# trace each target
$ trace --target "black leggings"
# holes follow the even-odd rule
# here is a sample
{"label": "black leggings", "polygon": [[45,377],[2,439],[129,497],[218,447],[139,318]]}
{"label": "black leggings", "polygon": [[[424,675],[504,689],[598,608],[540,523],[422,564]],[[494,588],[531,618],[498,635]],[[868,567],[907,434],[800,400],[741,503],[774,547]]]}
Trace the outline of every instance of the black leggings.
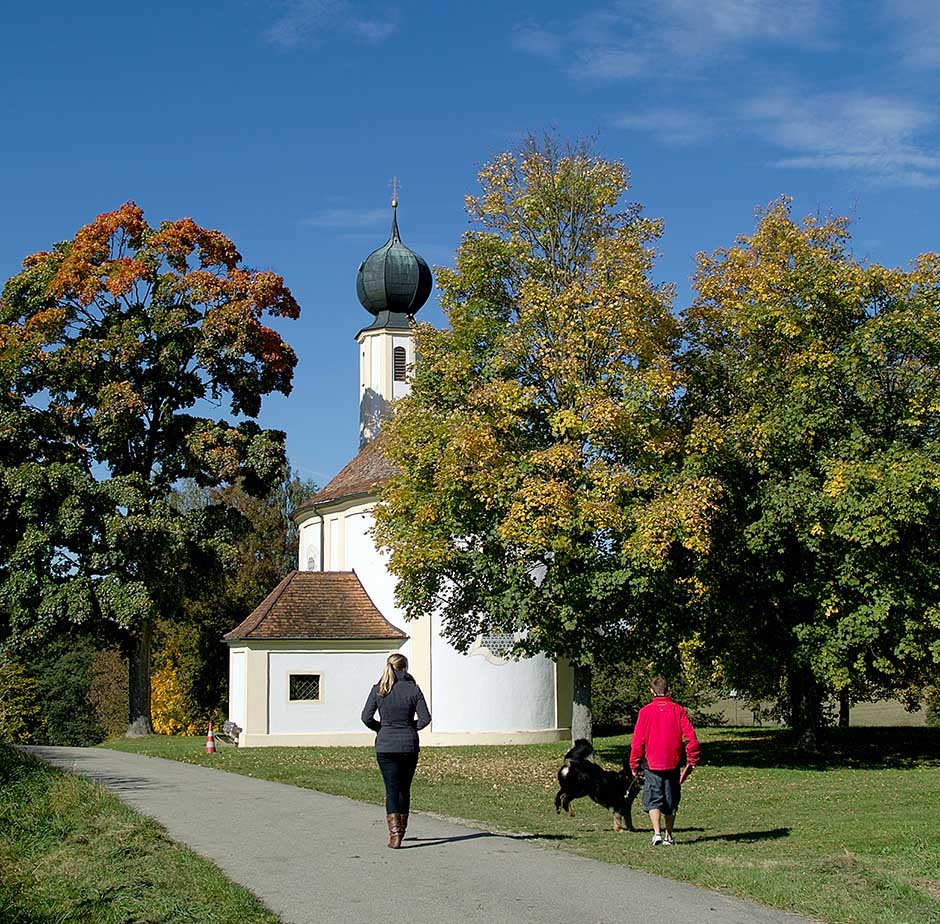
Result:
{"label": "black leggings", "polygon": [[403,753],[393,753],[379,752],[375,755],[386,787],[386,814],[400,813],[405,814],[410,812],[410,791],[419,756],[417,752]]}

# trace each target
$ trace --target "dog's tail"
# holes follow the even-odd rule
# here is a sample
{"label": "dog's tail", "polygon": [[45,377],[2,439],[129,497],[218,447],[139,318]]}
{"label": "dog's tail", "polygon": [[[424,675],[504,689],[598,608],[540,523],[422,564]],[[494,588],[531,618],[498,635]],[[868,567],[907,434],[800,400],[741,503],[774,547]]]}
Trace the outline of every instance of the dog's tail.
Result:
{"label": "dog's tail", "polygon": [[565,754],[565,761],[583,761],[587,760],[593,755],[594,751],[593,747],[590,741],[583,738],[575,740],[573,747]]}

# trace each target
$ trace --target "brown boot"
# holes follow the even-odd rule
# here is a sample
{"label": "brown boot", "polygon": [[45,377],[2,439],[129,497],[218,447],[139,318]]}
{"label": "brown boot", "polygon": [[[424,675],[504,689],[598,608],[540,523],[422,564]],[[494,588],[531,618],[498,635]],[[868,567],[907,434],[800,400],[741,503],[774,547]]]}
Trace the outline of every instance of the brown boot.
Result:
{"label": "brown boot", "polygon": [[399,816],[400,820],[400,832],[401,838],[403,841],[406,832],[408,821],[409,815],[408,813],[404,813]]}
{"label": "brown boot", "polygon": [[402,839],[401,822],[401,815],[394,813],[386,816],[389,834],[388,847],[394,849],[399,849]]}

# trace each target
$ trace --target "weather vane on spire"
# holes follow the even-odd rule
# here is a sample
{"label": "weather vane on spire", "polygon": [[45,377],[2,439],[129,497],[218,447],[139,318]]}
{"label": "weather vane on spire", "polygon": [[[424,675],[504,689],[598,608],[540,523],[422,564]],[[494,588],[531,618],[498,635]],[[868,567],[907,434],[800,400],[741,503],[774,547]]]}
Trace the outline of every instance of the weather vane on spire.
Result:
{"label": "weather vane on spire", "polygon": [[397,208],[398,202],[398,192],[400,188],[400,183],[397,176],[393,176],[389,184],[392,191],[392,201],[391,203],[393,207]]}

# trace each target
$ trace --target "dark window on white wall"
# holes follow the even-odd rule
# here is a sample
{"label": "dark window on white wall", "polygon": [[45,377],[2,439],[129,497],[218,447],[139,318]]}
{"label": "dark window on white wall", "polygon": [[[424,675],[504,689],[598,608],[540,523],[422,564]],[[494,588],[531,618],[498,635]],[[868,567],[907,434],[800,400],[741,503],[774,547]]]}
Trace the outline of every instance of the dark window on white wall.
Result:
{"label": "dark window on white wall", "polygon": [[320,701],[320,674],[290,674],[289,679],[289,701]]}
{"label": "dark window on white wall", "polygon": [[404,382],[406,379],[406,351],[404,347],[395,347],[393,351],[393,361],[394,381]]}

